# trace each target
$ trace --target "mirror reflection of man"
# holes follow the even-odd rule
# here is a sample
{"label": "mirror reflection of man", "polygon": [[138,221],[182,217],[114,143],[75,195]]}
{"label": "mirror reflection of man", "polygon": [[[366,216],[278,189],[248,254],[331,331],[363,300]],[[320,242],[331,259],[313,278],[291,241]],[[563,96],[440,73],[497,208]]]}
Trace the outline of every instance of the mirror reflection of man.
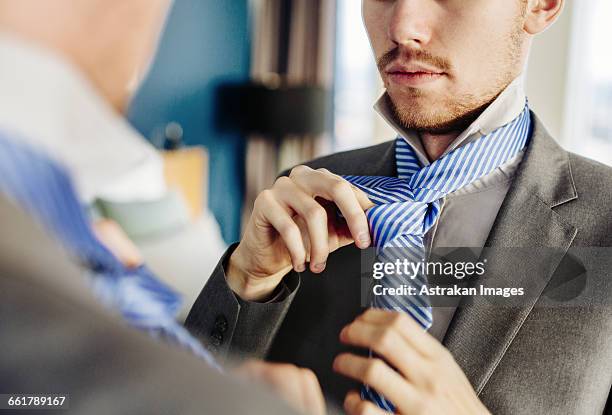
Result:
{"label": "mirror reflection of man", "polygon": [[[557,145],[528,106],[523,87],[523,73],[533,38],[551,25],[562,11],[564,0],[363,0],[363,18],[386,92],[375,108],[400,135],[396,141],[327,157],[296,167],[259,195],[242,241],[230,249],[205,287],[186,324],[206,336],[212,325],[202,315],[223,313],[232,324],[232,336],[226,336],[220,350],[290,361],[314,369],[326,393],[352,413],[379,413],[392,410],[402,413],[512,413],[597,413],[603,410],[610,390],[612,321],[608,308],[543,309],[535,299],[516,308],[484,307],[477,298],[471,308],[431,308],[426,299],[383,299],[364,314],[360,301],[360,249],[398,247],[417,256],[435,247],[552,247],[564,253],[570,246],[608,246],[612,245],[611,169],[568,152]],[[530,281],[542,292],[559,261],[528,256],[514,268],[497,270],[517,287]],[[610,293],[610,277],[603,272],[589,277]],[[367,358],[368,348],[379,357]],[[209,298],[231,298],[210,303]]]}

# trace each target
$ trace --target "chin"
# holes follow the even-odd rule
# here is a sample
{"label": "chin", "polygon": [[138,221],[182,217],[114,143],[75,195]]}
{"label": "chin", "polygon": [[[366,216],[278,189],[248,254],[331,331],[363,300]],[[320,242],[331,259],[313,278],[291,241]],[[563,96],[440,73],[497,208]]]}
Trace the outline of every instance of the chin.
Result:
{"label": "chin", "polygon": [[433,134],[446,134],[464,129],[473,121],[471,117],[467,117],[455,109],[442,105],[442,100],[424,100],[420,98],[401,101],[400,105],[393,105],[392,108],[396,119],[403,127],[421,132],[425,132]]}
{"label": "chin", "polygon": [[392,107],[400,109],[404,112],[408,110],[420,113],[424,115],[438,113],[442,111],[436,109],[448,102],[448,96],[444,91],[426,90],[418,88],[403,88],[399,90],[392,89],[387,91],[388,95],[391,99]]}

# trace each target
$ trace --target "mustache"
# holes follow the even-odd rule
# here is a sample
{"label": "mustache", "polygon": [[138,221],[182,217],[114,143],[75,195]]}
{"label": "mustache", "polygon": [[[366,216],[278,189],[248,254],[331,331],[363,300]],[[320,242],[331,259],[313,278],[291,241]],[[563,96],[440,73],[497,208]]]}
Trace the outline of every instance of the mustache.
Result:
{"label": "mustache", "polygon": [[402,51],[399,47],[397,47],[387,52],[377,61],[377,65],[380,72],[384,73],[386,67],[398,60],[411,61],[417,61],[434,67],[444,72],[449,72],[451,68],[451,64],[447,59],[434,55],[428,51],[420,50],[406,50]]}

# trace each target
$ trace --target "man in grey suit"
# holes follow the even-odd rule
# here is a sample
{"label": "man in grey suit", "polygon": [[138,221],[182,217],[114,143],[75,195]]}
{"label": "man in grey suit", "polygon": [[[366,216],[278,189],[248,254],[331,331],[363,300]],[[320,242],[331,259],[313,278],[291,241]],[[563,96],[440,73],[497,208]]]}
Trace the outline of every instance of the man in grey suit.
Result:
{"label": "man in grey suit", "polygon": [[[241,382],[220,368],[200,343],[175,321],[176,295],[139,263],[137,253],[121,233],[106,228],[96,234],[81,207],[86,202],[78,196],[72,184],[101,187],[108,177],[88,174],[88,168],[74,169],[84,161],[73,156],[71,165],[57,155],[68,148],[78,154],[78,149],[112,155],[112,134],[130,129],[122,114],[151,59],[171,2],[167,0],[57,0],[52,2],[0,0],[0,77],[12,87],[1,89],[0,107],[11,109],[10,123],[0,116],[0,329],[1,356],[0,361],[0,411],[6,409],[6,394],[69,394],[73,413],[292,413],[280,398],[299,411],[321,414],[326,410],[317,380],[310,371],[290,365],[272,365],[255,361],[240,368]],[[105,164],[109,178],[124,174],[131,167],[146,164],[152,149],[116,155],[122,162]],[[127,328],[125,322],[183,347],[184,351],[161,345]],[[272,396],[251,383],[267,383],[279,396]],[[133,134],[123,134],[133,143],[145,140]],[[96,136],[103,138],[92,144],[86,140]],[[203,360],[190,356],[186,349]],[[31,213],[29,220],[22,212]]]}
{"label": "man in grey suit", "polygon": [[[398,140],[363,149],[332,155],[293,169],[258,197],[243,239],[226,253],[186,320],[192,331],[207,337],[220,354],[234,353],[292,362],[313,369],[329,397],[351,413],[383,413],[379,406],[359,396],[359,384],[366,384],[392,401],[398,413],[590,414],[603,413],[612,383],[612,324],[610,260],[612,241],[612,169],[568,152],[557,145],[535,114],[527,110],[522,77],[532,37],[550,26],[562,10],[563,0],[389,1],[363,0],[364,23],[387,91],[375,108],[399,134]],[[460,303],[432,308],[433,322],[427,334],[407,314],[372,309],[364,311],[362,275],[369,269],[362,252],[372,245],[367,213],[374,204],[362,190],[349,184],[341,175],[397,177],[402,154],[396,149],[409,146],[421,169],[436,163],[443,170],[455,157],[513,124],[523,113],[529,118],[525,147],[478,178],[437,200],[436,219],[422,239],[430,253],[439,248],[471,247],[488,260],[484,277],[476,281],[485,288],[515,287],[526,292],[513,302],[480,295],[462,298]],[[223,335],[214,328],[213,315],[224,315],[230,327]],[[376,354],[368,359],[368,349]]]}
{"label": "man in grey suit", "polygon": [[[5,394],[59,394],[67,397],[68,401],[62,413],[89,414],[118,414],[165,413],[188,414],[289,414],[295,412],[263,388],[235,377],[222,376],[208,365],[185,352],[165,345],[126,327],[118,316],[102,307],[93,296],[84,276],[85,270],[73,261],[54,240],[13,204],[0,195],[0,226],[3,236],[0,240],[0,342],[3,348],[0,363],[0,393]],[[9,409],[4,399],[0,408]],[[232,399],[233,394],[239,394],[242,399]]]}

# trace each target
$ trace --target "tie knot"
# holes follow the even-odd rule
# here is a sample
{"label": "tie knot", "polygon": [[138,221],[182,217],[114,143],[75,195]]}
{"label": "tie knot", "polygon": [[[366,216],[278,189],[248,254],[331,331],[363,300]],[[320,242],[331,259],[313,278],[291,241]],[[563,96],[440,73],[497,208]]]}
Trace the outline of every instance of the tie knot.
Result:
{"label": "tie knot", "polygon": [[398,202],[378,205],[368,210],[367,215],[375,246],[380,249],[386,246],[398,236],[404,234],[423,235],[423,222],[427,211],[428,205],[423,203]]}
{"label": "tie knot", "polygon": [[[445,196],[443,189],[437,189],[432,186],[435,183],[429,183],[423,180],[421,174],[412,175],[411,179],[394,177],[345,176],[345,178],[355,186],[366,193],[372,202],[377,205],[400,203],[406,202],[423,203],[431,203]],[[427,169],[420,170],[426,173]]]}
{"label": "tie knot", "polygon": [[372,236],[377,248],[383,248],[400,238],[413,236],[421,239],[433,225],[437,219],[440,209],[440,200],[449,194],[475,181],[491,172],[518,154],[526,146],[530,132],[531,121],[529,109],[526,105],[524,111],[514,120],[487,135],[455,149],[424,168],[420,163],[413,148],[401,137],[396,140],[396,160],[398,177],[360,176],[345,176],[346,180],[366,193],[375,206],[368,213]]}

